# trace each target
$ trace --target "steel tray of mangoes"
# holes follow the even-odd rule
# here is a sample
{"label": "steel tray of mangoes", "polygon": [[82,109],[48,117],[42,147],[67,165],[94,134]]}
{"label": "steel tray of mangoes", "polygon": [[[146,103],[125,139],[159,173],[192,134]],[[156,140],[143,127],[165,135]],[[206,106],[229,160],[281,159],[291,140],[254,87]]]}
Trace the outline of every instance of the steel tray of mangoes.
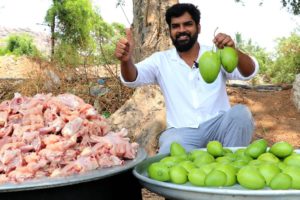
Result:
{"label": "steel tray of mangoes", "polygon": [[300,199],[300,150],[293,148],[289,143],[282,141],[274,144],[268,147],[267,142],[263,139],[259,139],[254,141],[246,147],[224,147],[217,141],[210,141],[204,149],[196,149],[190,152],[186,152],[184,148],[179,144],[174,141],[171,145],[169,154],[156,155],[147,159],[135,166],[133,172],[143,186],[153,192],[170,199],[191,200],[230,200],[234,199],[253,200],[265,200],[269,199],[275,200],[279,199],[292,200]]}

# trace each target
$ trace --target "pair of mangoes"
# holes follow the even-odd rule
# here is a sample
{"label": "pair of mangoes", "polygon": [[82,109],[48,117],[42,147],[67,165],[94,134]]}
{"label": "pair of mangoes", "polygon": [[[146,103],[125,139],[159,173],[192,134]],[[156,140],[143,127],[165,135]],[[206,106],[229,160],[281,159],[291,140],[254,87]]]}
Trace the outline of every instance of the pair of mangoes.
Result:
{"label": "pair of mangoes", "polygon": [[215,81],[220,71],[221,65],[222,65],[225,70],[229,73],[232,73],[236,67],[238,63],[238,55],[237,50],[231,47],[225,47],[222,49],[218,49],[215,53],[213,50],[204,52],[202,56],[198,59],[199,69],[200,73],[203,79],[206,83],[211,83]]}

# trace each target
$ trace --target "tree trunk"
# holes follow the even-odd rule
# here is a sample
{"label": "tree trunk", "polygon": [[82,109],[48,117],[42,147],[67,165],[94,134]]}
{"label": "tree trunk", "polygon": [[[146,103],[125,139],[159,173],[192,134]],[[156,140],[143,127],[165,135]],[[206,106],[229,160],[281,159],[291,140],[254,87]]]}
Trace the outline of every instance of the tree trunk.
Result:
{"label": "tree trunk", "polygon": [[133,0],[133,10],[134,14],[133,23],[134,30],[135,46],[134,56],[137,62],[147,57],[153,53],[153,52],[168,49],[171,45],[171,41],[169,38],[169,33],[167,25],[165,21],[165,13],[167,8],[176,3],[178,3],[178,0]]}
{"label": "tree trunk", "polygon": [[53,61],[54,57],[55,40],[55,26],[56,22],[55,20],[55,16],[54,14],[51,26],[51,61]]}
{"label": "tree trunk", "polygon": [[[137,89],[130,100],[129,100],[117,111],[109,118],[111,124],[113,129],[127,128],[129,132],[129,136],[139,143],[143,147],[145,148],[149,155],[155,155],[158,144],[158,138],[161,132],[166,129],[165,108],[164,99],[158,87],[156,86],[145,86]],[[133,0],[133,9],[134,15],[133,22],[133,32],[135,43],[134,59],[137,63],[152,54],[152,53],[170,48],[171,42],[167,25],[165,21],[165,13],[167,8],[176,3],[178,3],[178,0]]]}

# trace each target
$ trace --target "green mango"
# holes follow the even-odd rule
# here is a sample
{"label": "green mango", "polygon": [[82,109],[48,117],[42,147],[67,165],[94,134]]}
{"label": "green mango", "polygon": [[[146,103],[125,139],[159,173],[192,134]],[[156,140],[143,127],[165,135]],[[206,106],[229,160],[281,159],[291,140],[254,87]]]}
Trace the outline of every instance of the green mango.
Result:
{"label": "green mango", "polygon": [[292,189],[296,189],[299,190],[300,188],[300,168],[295,166],[289,166],[285,168],[282,172],[288,175],[292,178],[292,183],[291,187]]}
{"label": "green mango", "polygon": [[284,163],[285,164],[289,166],[294,166],[300,168],[300,154],[293,154],[289,156],[283,159],[285,160],[283,161]]}
{"label": "green mango", "polygon": [[264,139],[259,139],[254,141],[246,147],[245,153],[246,155],[251,157],[255,159],[259,157],[262,154],[266,152],[267,148],[267,141]]}
{"label": "green mango", "polygon": [[169,167],[163,163],[159,162],[154,162],[149,166],[147,170],[148,174],[148,176],[152,179],[160,181],[169,181],[170,179],[169,171]]}
{"label": "green mango", "polygon": [[237,176],[237,180],[240,185],[245,188],[255,190],[262,189],[266,186],[266,182],[263,176],[256,167],[252,166],[244,166],[238,171]]}
{"label": "green mango", "polygon": [[279,141],[281,142],[276,142],[276,143],[272,145],[269,151],[270,152],[274,154],[276,156],[280,158],[284,158],[289,156],[293,153],[294,149],[292,145],[285,141]]}
{"label": "green mango", "polygon": [[261,160],[261,161],[270,163],[277,164],[280,162],[280,159],[275,156],[274,154],[267,152],[262,154],[257,158],[257,160]]}
{"label": "green mango", "polygon": [[203,79],[206,83],[211,83],[215,81],[220,71],[221,66],[221,62],[219,57],[217,53],[212,51],[207,51],[203,53],[203,54],[199,59],[198,61],[199,65],[199,70],[201,75]]}
{"label": "green mango", "polygon": [[236,50],[234,48],[230,47],[224,47],[223,49],[219,49],[217,50],[217,54],[219,54],[221,61],[221,63],[223,67],[228,73],[232,73],[237,66],[238,62],[238,54]]}
{"label": "green mango", "polygon": [[186,155],[187,153],[184,147],[180,144],[176,142],[172,142],[170,148],[170,155],[173,156],[177,156]]}

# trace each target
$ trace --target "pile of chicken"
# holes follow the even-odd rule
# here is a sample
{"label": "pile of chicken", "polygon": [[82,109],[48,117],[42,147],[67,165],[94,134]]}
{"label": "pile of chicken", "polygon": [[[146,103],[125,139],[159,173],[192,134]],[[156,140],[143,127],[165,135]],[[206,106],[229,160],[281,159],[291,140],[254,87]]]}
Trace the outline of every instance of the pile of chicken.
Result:
{"label": "pile of chicken", "polygon": [[124,164],[126,159],[134,159],[137,153],[138,144],[131,142],[127,135],[126,129],[116,132],[110,131],[106,121],[91,105],[86,103],[80,97],[70,94],[63,94],[56,96],[49,94],[38,94],[32,97],[25,97],[17,93],[12,100],[3,101],[0,105],[0,183],[8,183],[6,182],[20,183],[26,180],[30,180],[45,177],[56,177],[66,176],[100,168],[104,168]]}

